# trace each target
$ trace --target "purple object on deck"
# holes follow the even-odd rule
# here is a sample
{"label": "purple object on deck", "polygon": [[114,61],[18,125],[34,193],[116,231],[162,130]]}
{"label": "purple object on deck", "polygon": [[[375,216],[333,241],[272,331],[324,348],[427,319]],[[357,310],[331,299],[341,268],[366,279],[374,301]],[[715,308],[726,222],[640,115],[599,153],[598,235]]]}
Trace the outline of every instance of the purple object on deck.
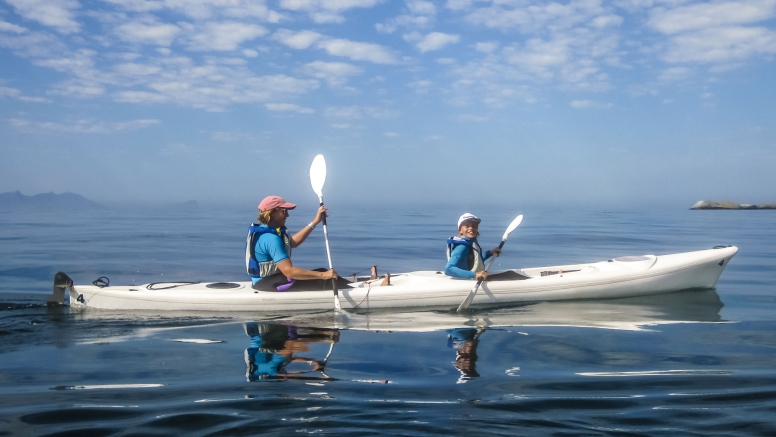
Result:
{"label": "purple object on deck", "polygon": [[287,278],[288,282],[287,284],[284,284],[277,287],[277,290],[280,291],[284,291],[288,290],[291,286],[293,286],[296,281],[295,279],[291,278]]}

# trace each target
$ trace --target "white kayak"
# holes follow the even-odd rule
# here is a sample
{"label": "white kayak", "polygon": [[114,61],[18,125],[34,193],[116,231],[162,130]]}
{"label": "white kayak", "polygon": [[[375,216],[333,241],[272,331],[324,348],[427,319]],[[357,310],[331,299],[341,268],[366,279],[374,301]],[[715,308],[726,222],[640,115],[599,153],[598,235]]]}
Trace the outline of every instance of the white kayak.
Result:
{"label": "white kayak", "polygon": [[[624,256],[595,263],[495,271],[508,279],[483,282],[472,303],[476,307],[507,305],[513,303],[583,299],[602,299],[650,295],[690,289],[714,289],[723,269],[739,249],[734,246],[718,246],[713,249],[665,255]],[[275,292],[257,291],[251,288],[251,282],[209,283],[171,282],[124,286],[86,285],[75,285],[64,275],[65,280],[55,280],[54,295],[50,300],[63,302],[62,290],[69,288],[69,304],[73,307],[87,307],[123,310],[233,311],[274,312],[334,309],[333,290]],[[381,279],[373,280],[360,279],[338,290],[342,309],[423,308],[457,308],[475,285],[475,281],[448,277],[438,271],[417,271],[391,275],[389,286],[380,286]]]}

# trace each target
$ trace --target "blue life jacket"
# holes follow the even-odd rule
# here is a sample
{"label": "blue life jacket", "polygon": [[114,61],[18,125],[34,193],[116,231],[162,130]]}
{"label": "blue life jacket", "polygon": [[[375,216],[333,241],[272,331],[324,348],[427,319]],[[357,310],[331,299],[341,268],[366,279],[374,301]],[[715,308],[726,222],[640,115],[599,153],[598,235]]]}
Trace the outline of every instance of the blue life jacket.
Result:
{"label": "blue life jacket", "polygon": [[273,261],[258,262],[255,251],[256,243],[262,234],[271,233],[280,236],[281,240],[284,244],[289,257],[291,253],[291,239],[285,227],[275,228],[251,224],[249,230],[246,240],[246,269],[248,274],[253,278],[261,278],[266,277],[277,272],[277,267]]}
{"label": "blue life jacket", "polygon": [[447,239],[447,258],[450,259],[453,250],[457,245],[462,245],[469,247],[467,259],[467,269],[476,272],[484,270],[482,250],[476,239],[470,239],[459,236],[455,236]]}

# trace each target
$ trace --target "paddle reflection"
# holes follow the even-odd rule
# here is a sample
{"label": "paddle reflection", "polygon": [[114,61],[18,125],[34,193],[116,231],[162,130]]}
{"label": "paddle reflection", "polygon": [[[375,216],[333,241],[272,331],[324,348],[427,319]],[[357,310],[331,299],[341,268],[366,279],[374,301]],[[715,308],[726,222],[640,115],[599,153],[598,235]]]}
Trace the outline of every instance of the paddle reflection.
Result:
{"label": "paddle reflection", "polygon": [[[318,328],[301,328],[291,325],[249,322],[245,324],[245,331],[250,340],[250,346],[245,352],[245,360],[247,367],[246,376],[248,381],[301,379],[302,380],[335,380],[325,374],[325,367],[332,350],[334,343],[339,342],[339,333],[338,329]],[[310,343],[330,343],[329,353],[322,360],[298,355],[310,353]],[[298,364],[293,369],[288,368],[294,364]]]}

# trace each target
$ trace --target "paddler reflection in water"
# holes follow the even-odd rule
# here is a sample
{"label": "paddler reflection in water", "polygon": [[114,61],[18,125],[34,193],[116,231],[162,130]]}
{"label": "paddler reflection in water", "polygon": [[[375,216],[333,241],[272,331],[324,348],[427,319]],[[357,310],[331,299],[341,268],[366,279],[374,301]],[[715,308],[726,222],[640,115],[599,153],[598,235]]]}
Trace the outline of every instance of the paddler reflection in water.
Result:
{"label": "paddler reflection in water", "polygon": [[479,338],[485,328],[460,328],[447,330],[448,336],[448,347],[452,347],[456,349],[456,360],[454,364],[461,374],[457,383],[464,383],[473,378],[481,376],[476,372],[476,364],[477,356],[476,351]]}
{"label": "paddler reflection in water", "polygon": [[[297,352],[309,352],[309,345],[313,343],[326,342],[333,344],[339,341],[339,330],[333,329],[299,328],[289,325],[250,322],[245,324],[245,332],[250,338],[250,346],[245,352],[245,360],[247,367],[246,377],[249,381],[302,379],[333,380],[324,373],[328,355],[323,360],[294,356]],[[288,370],[287,366],[293,363],[304,363],[299,370]],[[321,372],[321,376],[307,376],[303,375],[312,372]]]}
{"label": "paddler reflection in water", "polygon": [[481,220],[470,213],[465,213],[458,219],[458,235],[447,240],[447,253],[448,261],[444,271],[445,274],[452,277],[482,280],[487,280],[488,276],[484,262],[483,261],[494,255],[498,257],[501,253],[501,249],[497,247],[483,253],[477,239],[479,235],[478,228]]}

